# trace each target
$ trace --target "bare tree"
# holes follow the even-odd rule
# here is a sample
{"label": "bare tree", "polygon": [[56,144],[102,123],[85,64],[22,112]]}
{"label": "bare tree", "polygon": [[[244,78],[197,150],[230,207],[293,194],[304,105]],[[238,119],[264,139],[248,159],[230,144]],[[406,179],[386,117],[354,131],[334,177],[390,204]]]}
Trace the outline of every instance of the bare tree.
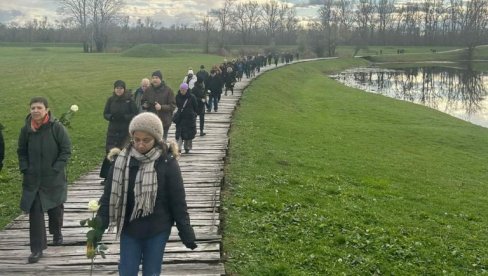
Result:
{"label": "bare tree", "polygon": [[201,29],[204,33],[204,53],[209,53],[210,34],[213,29],[214,22],[213,22],[211,18],[207,13],[202,19],[202,20],[199,25],[200,25]]}
{"label": "bare tree", "polygon": [[262,10],[263,12],[262,17],[262,21],[264,29],[270,41],[270,45],[275,45],[275,41],[276,33],[279,27],[279,5],[277,1],[273,0],[269,1],[269,2],[262,4]]}
{"label": "bare tree", "polygon": [[338,32],[338,26],[339,22],[336,8],[333,0],[324,0],[323,6],[319,9],[319,13],[321,21],[322,27],[321,29],[325,32],[325,46],[328,56],[335,56],[335,49],[337,44]]}
{"label": "bare tree", "polygon": [[229,27],[229,24],[232,10],[231,10],[233,2],[235,2],[235,0],[225,0],[223,8],[217,10],[213,10],[209,13],[213,16],[216,17],[218,22],[220,26],[220,37],[219,46],[220,48],[224,48],[225,44],[225,36],[226,32]]}
{"label": "bare tree", "polygon": [[353,8],[352,1],[348,0],[338,0],[337,2],[337,6],[338,18],[340,22],[339,24],[338,31],[340,35],[339,39],[343,41],[340,41],[344,43],[350,41],[351,33],[351,29],[354,21],[354,17],[352,16],[353,12]]}
{"label": "bare tree", "polygon": [[288,44],[289,43],[296,43],[297,31],[299,28],[299,24],[298,26],[299,21],[297,17],[297,13],[295,8],[289,8],[287,12],[285,20],[285,30],[288,35],[286,36],[294,39],[291,41],[284,41]]}
{"label": "bare tree", "polygon": [[434,44],[437,36],[439,19],[441,15],[442,9],[443,1],[431,0],[425,0],[423,3],[423,7],[424,25],[423,23],[425,43],[430,44]]}
{"label": "bare tree", "polygon": [[377,8],[378,18],[378,34],[380,39],[384,46],[386,43],[386,33],[388,28],[390,28],[392,23],[394,19],[395,9],[395,0],[379,0]]}
{"label": "bare tree", "polygon": [[245,45],[250,42],[253,29],[256,25],[259,20],[260,13],[260,9],[259,4],[255,1],[250,1],[246,3],[238,3],[232,12],[231,17],[233,18],[230,25],[233,30],[240,35],[241,43]]}
{"label": "bare tree", "polygon": [[60,5],[58,11],[63,14],[67,14],[76,21],[81,31],[82,35],[83,48],[84,52],[90,52],[93,48],[94,43],[97,51],[100,52],[104,50],[106,46],[108,37],[107,34],[107,27],[116,19],[116,15],[122,6],[123,4],[122,0],[57,0]]}
{"label": "bare tree", "polygon": [[375,6],[373,0],[359,0],[356,7],[356,22],[359,34],[359,41],[355,42],[358,47],[364,47],[368,44],[373,32],[375,27],[374,22],[374,18]]}
{"label": "bare tree", "polygon": [[488,20],[488,0],[472,0],[467,2],[466,0],[462,19],[462,28],[463,40],[468,49],[468,59],[472,60],[475,47],[480,45],[483,36],[487,34]]}
{"label": "bare tree", "polygon": [[90,11],[92,15],[91,22],[93,27],[92,38],[95,43],[96,48],[97,52],[103,52],[107,46],[108,38],[108,26],[113,23],[117,20],[117,12],[119,11],[123,4],[122,0],[93,0],[92,4],[90,7]]}
{"label": "bare tree", "polygon": [[59,0],[59,7],[58,12],[62,14],[67,14],[77,23],[82,35],[81,39],[83,44],[83,50],[85,53],[89,52],[89,44],[88,23],[88,2],[92,0]]}

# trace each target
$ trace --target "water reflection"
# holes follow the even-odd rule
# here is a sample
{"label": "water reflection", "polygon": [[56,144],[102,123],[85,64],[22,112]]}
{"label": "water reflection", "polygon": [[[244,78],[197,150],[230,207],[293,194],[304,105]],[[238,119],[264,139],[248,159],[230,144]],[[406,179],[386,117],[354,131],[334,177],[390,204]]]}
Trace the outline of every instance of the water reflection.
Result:
{"label": "water reflection", "polygon": [[331,77],[349,86],[395,98],[421,104],[441,111],[476,124],[488,127],[488,101],[487,97],[488,78],[488,74],[474,71],[470,68],[464,69],[456,68],[436,67],[416,67],[397,69],[367,68],[360,68],[350,69]]}

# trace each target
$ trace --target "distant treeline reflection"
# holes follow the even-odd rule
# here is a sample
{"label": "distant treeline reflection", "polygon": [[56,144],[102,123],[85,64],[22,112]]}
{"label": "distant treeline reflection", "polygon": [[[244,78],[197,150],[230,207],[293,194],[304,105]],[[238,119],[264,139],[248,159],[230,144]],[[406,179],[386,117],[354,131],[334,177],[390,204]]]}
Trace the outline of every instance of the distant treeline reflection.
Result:
{"label": "distant treeline reflection", "polygon": [[474,71],[469,68],[465,69],[442,67],[414,67],[398,69],[358,68],[344,72],[333,77],[349,86],[356,87],[368,91],[399,99],[422,104],[447,113],[451,113],[456,110],[462,110],[468,115],[474,114],[482,111],[482,102],[487,94],[486,82],[488,84],[488,76],[482,73]]}

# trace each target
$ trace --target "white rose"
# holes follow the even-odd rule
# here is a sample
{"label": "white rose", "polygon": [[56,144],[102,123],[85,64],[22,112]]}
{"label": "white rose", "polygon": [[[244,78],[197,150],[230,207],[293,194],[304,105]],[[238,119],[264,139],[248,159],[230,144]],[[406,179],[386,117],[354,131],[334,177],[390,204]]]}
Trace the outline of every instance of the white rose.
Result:
{"label": "white rose", "polygon": [[99,211],[98,210],[100,206],[101,205],[99,205],[97,200],[93,200],[89,201],[88,205],[88,209],[93,212]]}
{"label": "white rose", "polygon": [[77,105],[73,105],[70,107],[71,111],[76,112],[79,110],[78,106]]}

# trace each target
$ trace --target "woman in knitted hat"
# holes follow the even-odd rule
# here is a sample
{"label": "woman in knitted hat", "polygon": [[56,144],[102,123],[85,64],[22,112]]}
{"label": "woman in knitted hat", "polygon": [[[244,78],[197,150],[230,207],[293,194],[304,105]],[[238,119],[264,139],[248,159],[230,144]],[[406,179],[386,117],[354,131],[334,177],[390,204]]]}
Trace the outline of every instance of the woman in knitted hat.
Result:
{"label": "woman in knitted hat", "polygon": [[187,83],[182,83],[178,92],[176,96],[176,105],[178,109],[175,122],[176,125],[175,138],[178,142],[179,149],[184,141],[184,145],[185,153],[189,153],[192,148],[192,141],[196,134],[196,116],[198,112],[198,104],[195,96],[189,92],[189,88]]}
{"label": "woman in knitted hat", "polygon": [[120,152],[110,170],[102,197],[100,199],[100,208],[97,214],[101,221],[103,228],[116,229],[116,237],[120,239],[120,252],[119,275],[138,275],[139,265],[142,264],[143,275],[160,275],[164,250],[170,234],[172,226],[175,222],[181,239],[185,246],[193,250],[197,247],[195,243],[195,235],[190,223],[182,177],[177,160],[177,146],[173,144],[169,147],[163,141],[163,125],[158,116],[148,111],[135,116],[128,127],[132,142]]}
{"label": "woman in knitted hat", "polygon": [[[104,110],[104,118],[109,122],[107,131],[105,148],[107,153],[113,148],[121,148],[129,142],[129,138],[128,131],[129,123],[134,116],[138,114],[138,110],[136,105],[131,96],[130,92],[126,90],[126,86],[125,82],[121,80],[114,81],[114,87],[112,95],[107,100]],[[110,165],[110,161],[104,158],[100,172],[100,178],[106,178]]]}

